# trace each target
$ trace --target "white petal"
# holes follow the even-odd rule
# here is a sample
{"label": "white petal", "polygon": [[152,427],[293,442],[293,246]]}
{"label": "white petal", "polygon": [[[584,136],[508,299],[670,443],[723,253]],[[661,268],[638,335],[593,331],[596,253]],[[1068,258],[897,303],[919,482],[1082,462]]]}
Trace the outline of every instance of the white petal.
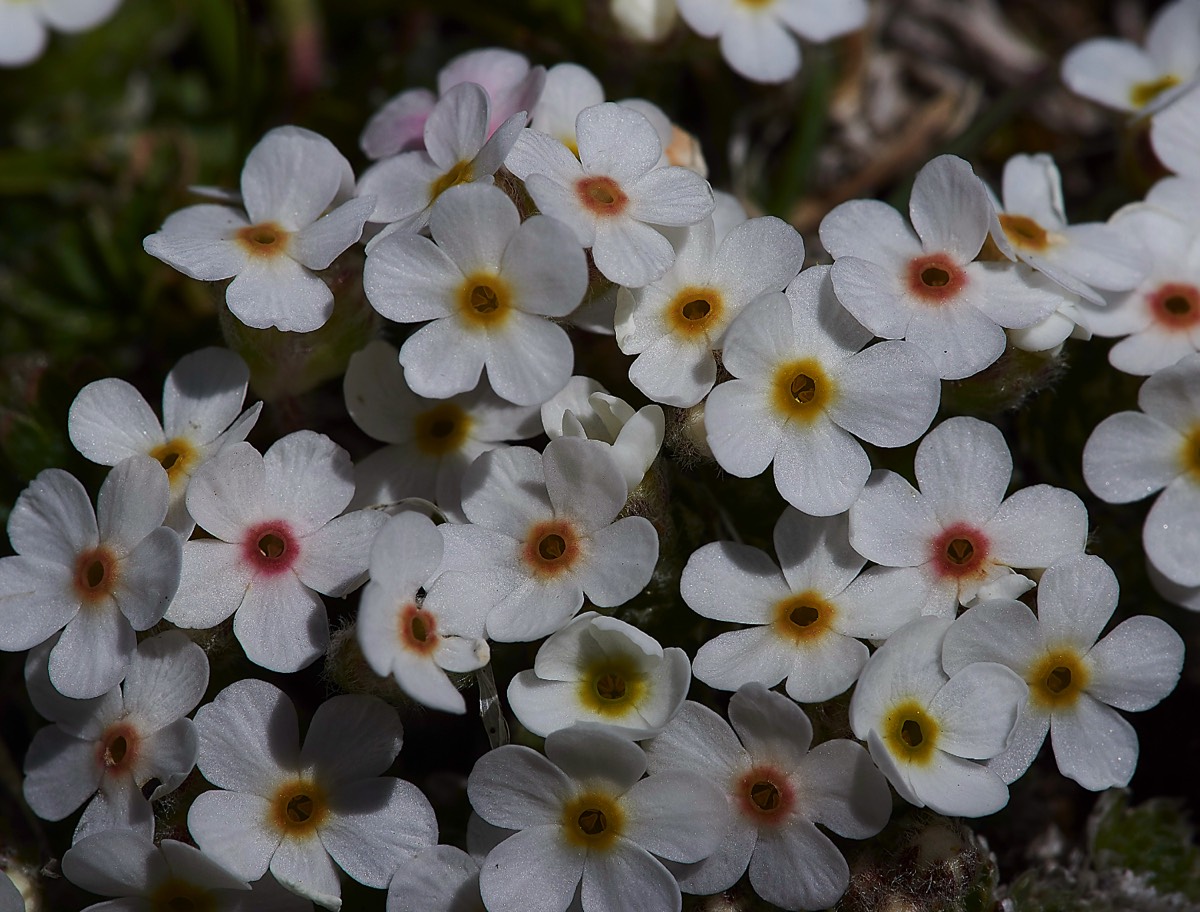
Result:
{"label": "white petal", "polygon": [[541,175],[551,180],[546,182],[563,186],[572,186],[584,174],[579,160],[557,139],[538,129],[528,129],[521,132],[505,160],[505,165],[512,174],[525,182],[531,175]]}
{"label": "white petal", "polygon": [[186,436],[192,440],[205,443],[215,440],[239,416],[249,380],[249,370],[240,356],[226,349],[209,347],[184,356],[167,375],[163,392],[163,428],[171,436]]}
{"label": "white petal", "polygon": [[89,460],[112,466],[129,456],[145,453],[165,440],[159,421],[145,400],[131,384],[119,379],[109,378],[91,383],[83,388],[72,403],[68,417],[68,431],[73,445]]}
{"label": "white petal", "polygon": [[402,741],[402,728],[395,710],[378,698],[360,694],[341,694],[328,699],[319,706],[310,725],[300,757],[301,764],[307,769],[314,769],[320,781],[336,791],[340,784],[380,776],[390,766],[399,752]]}
{"label": "white petal", "polygon": [[1134,729],[1120,714],[1087,694],[1081,693],[1070,711],[1053,713],[1051,720],[1051,741],[1060,772],[1089,790],[1095,791],[1126,786],[1132,777],[1138,759],[1138,741]]}
{"label": "white petal", "polygon": [[299,739],[297,719],[292,701],[275,686],[259,680],[243,679],[223,689],[212,702],[201,707],[194,716],[200,739],[200,750],[197,766],[206,779],[221,788],[272,797],[281,777],[299,768]]}
{"label": "white petal", "polygon": [[625,503],[627,492],[624,480],[610,454],[611,448],[599,441],[564,436],[550,442],[542,455],[547,491],[556,516],[567,516],[577,521],[581,527],[589,531],[603,529],[615,520]]}
{"label": "white petal", "polygon": [[885,826],[890,815],[891,803],[887,782],[861,746],[849,740],[837,739],[822,743],[809,752],[800,765],[798,775],[801,782],[812,783],[813,787],[805,791],[803,814],[814,822],[819,823],[841,836],[856,839],[865,839],[878,833]]}
{"label": "white petal", "polygon": [[364,267],[363,288],[372,305],[381,315],[398,322],[415,322],[443,317],[451,313],[456,290],[463,280],[462,272],[447,253],[427,238],[413,234],[397,232],[378,241],[369,252]]}
{"label": "white petal", "polygon": [[256,664],[274,671],[292,672],[307,666],[327,650],[329,642],[329,628],[325,607],[321,597],[304,585],[290,572],[270,580],[261,578],[252,583],[234,617],[234,633],[249,659]]}
{"label": "white petal", "polygon": [[718,620],[752,624],[763,624],[771,621],[776,603],[790,594],[788,584],[771,558],[759,549],[733,542],[714,542],[700,548],[690,556],[681,576],[680,589],[684,600],[692,610],[704,617]]}
{"label": "white petal", "polygon": [[960,616],[949,629],[943,642],[942,662],[947,674],[954,675],[974,662],[1001,663],[1021,674],[1037,654],[1042,643],[1037,620],[1028,607],[1016,601],[996,600],[973,607]]}
{"label": "white petal", "polygon": [[836,595],[846,588],[862,568],[866,561],[849,546],[847,517],[819,518],[808,516],[794,509],[785,509],[776,524],[773,538],[784,576],[794,592],[812,589],[827,596]]}
{"label": "white petal", "polygon": [[128,620],[111,605],[98,605],[78,613],[65,627],[50,655],[49,673],[52,683],[65,696],[75,699],[88,699],[101,695],[116,685],[123,677],[136,647],[136,636]]}
{"label": "white petal", "polygon": [[[481,895],[487,908],[505,912],[564,912],[569,906],[581,879],[587,854],[585,850],[564,844],[557,819],[553,824],[536,826],[513,835],[494,848],[481,865],[479,885]],[[530,859],[536,859],[536,866],[531,868]]]}
{"label": "white petal", "polygon": [[1200,374],[1200,356],[1191,356],[1177,364],[1161,371],[1144,383],[1138,393],[1138,404],[1143,411],[1167,425],[1182,431],[1190,427],[1200,413],[1200,387],[1195,380]]}
{"label": "white petal", "polygon": [[464,275],[483,270],[494,272],[499,270],[505,247],[521,225],[519,212],[504,192],[492,185],[470,183],[449,188],[438,198],[431,213],[430,230],[439,247],[445,252]]}
{"label": "white petal", "polygon": [[[464,512],[472,522],[522,542],[531,526],[553,517],[553,509],[547,492],[542,457],[533,449],[526,447],[514,447],[502,450],[492,450],[479,457],[468,472],[464,482]],[[447,549],[453,538],[447,538]]]}
{"label": "white petal", "polygon": [[424,142],[423,133],[424,123],[436,99],[433,93],[426,89],[409,89],[390,99],[369,120],[360,138],[360,147],[369,158],[376,160],[390,156],[414,147],[422,146]]}
{"label": "white petal", "polygon": [[644,286],[660,278],[670,267],[674,259],[674,251],[669,241],[660,233],[647,225],[625,217],[597,221],[592,249],[593,258],[597,268],[604,276],[619,285],[630,287]]}
{"label": "white petal", "polygon": [[238,230],[247,226],[248,222],[242,213],[226,206],[205,204],[187,207],[170,215],[159,231],[146,237],[142,243],[145,251],[191,278],[204,281],[217,281],[235,276],[247,265],[248,255],[234,237]]}
{"label": "white petal", "polygon": [[1087,655],[1092,667],[1092,676],[1086,691],[1101,702],[1128,711],[1142,711],[1154,706],[1174,689],[1178,681],[1184,657],[1183,641],[1170,625],[1158,618],[1145,615],[1140,615],[1125,620],[1099,642]]}
{"label": "white petal", "polygon": [[[110,896],[138,896],[169,874],[166,863],[152,842],[135,833],[118,831],[81,840],[67,850],[62,860],[63,875],[76,885],[92,892]],[[24,912],[25,905],[23,900],[17,908]]]}
{"label": "white petal", "polygon": [[[897,291],[897,271],[856,257],[843,257],[833,264],[830,275],[838,299],[854,318],[877,335],[887,339],[905,338],[915,312]],[[936,365],[938,360],[926,350]]]}
{"label": "white petal", "polygon": [[847,691],[857,678],[868,659],[869,652],[865,644],[830,630],[820,643],[814,643],[812,647],[798,649],[795,664],[788,676],[785,689],[789,697],[801,703],[818,703],[835,697]]}
{"label": "white petal", "polygon": [[940,751],[935,751],[931,762],[926,765],[909,764],[906,769],[910,786],[930,809],[947,816],[980,817],[995,813],[1008,803],[1008,788],[998,775],[983,765]]}
{"label": "white petal", "polygon": [[747,306],[729,328],[724,339],[723,360],[727,369],[737,378],[770,381],[780,365],[796,357],[795,332],[793,328],[793,304],[787,296],[779,294],[764,294]]}
{"label": "white petal", "polygon": [[1063,81],[1076,93],[1114,109],[1128,111],[1137,110],[1130,91],[1138,84],[1152,82],[1161,75],[1146,54],[1131,43],[1111,38],[1100,38],[1086,41],[1072,48],[1063,59],[1061,70]]}
{"label": "white petal", "polygon": [[593,552],[587,565],[580,570],[577,580],[589,599],[598,607],[615,607],[631,599],[649,583],[657,561],[658,551],[658,536],[653,524],[644,517],[631,516],[623,518],[609,526],[597,531],[592,537]]}
{"label": "white petal", "polygon": [[138,719],[139,728],[146,733],[155,732],[191,712],[201,700],[207,687],[209,676],[209,665],[205,652],[179,631],[169,631],[142,641],[126,676],[123,688],[125,711]]}
{"label": "white petal", "polygon": [[574,350],[569,338],[561,327],[541,317],[514,311],[502,330],[489,333],[487,354],[485,363],[490,384],[500,397],[517,405],[539,405],[563,387],[570,377],[574,362]]}
{"label": "white petal", "polygon": [[487,92],[479,85],[472,83],[462,83],[446,90],[438,100],[426,121],[424,132],[425,145],[432,159],[445,171],[460,162],[473,160],[487,138],[490,109],[490,102]]}
{"label": "white petal", "polygon": [[[875,639],[885,638],[910,621],[920,616],[930,594],[928,583],[922,570],[918,568],[877,567],[867,569],[835,599],[838,611],[832,625],[833,630],[847,636]],[[957,599],[952,596],[955,611]]]}
{"label": "white petal", "polygon": [[1178,453],[1183,444],[1182,434],[1155,418],[1138,412],[1120,412],[1107,418],[1098,425],[1088,439],[1083,452],[1083,473],[1088,486],[1098,497],[1110,503],[1122,503],[1141,499],[1165,487],[1179,475]]}
{"label": "white petal", "polygon": [[62,820],[81,806],[98,788],[103,772],[95,757],[96,747],[94,743],[70,736],[56,726],[44,726],[34,735],[24,762],[23,797],[35,814],[45,820]]}
{"label": "white petal", "polygon": [[1087,536],[1087,512],[1083,502],[1070,491],[1045,485],[1036,485],[1019,490],[1005,500],[984,528],[991,542],[990,556],[1012,567],[1023,568],[1040,568],[1083,552]]}
{"label": "white petal", "polygon": [[841,427],[863,440],[881,446],[903,446],[917,439],[928,427],[938,409],[941,389],[937,373],[927,356],[914,345],[901,341],[884,341],[855,354],[839,365],[836,380],[838,394],[829,407],[829,417]]}
{"label": "white petal", "polygon": [[95,515],[86,491],[81,483],[67,472],[57,469],[45,469],[20,493],[9,516],[7,530],[11,546],[18,554],[72,568],[80,552],[97,544],[98,532]]}
{"label": "white petal", "polygon": [[939,533],[940,527],[927,500],[900,476],[887,470],[875,470],[862,493],[849,512],[849,534],[851,545],[863,556],[885,566],[917,566],[927,561],[930,540]]}
{"label": "white petal", "polygon": [[790,79],[800,68],[801,54],[795,40],[782,25],[771,16],[744,13],[731,15],[719,36],[720,52],[732,69],[751,81],[766,83],[778,83]]}
{"label": "white petal", "polygon": [[437,842],[437,824],[432,808],[422,792],[408,781],[383,776],[351,783],[339,789],[335,798],[331,799],[333,814],[321,827],[319,832],[321,843],[337,863],[357,882],[380,889],[386,887],[396,866],[397,860]]}
{"label": "white petal", "polygon": [[578,306],[587,288],[588,282],[586,257],[572,232],[561,222],[547,216],[533,216],[522,223],[505,248],[499,265],[501,273],[512,289],[517,306],[524,312],[554,317],[566,316]]}
{"label": "white petal", "polygon": [[1175,583],[1188,586],[1200,585],[1200,562],[1196,561],[1197,549],[1200,545],[1200,486],[1191,477],[1184,475],[1172,482],[1159,496],[1146,517],[1143,532],[1143,544],[1147,554],[1154,567]]}
{"label": "white petal", "polygon": [[1111,568],[1098,557],[1091,555],[1083,555],[1055,564],[1043,574],[1038,589],[1038,619],[1049,641],[1056,640],[1088,648],[1098,639],[1100,633],[1111,617],[1118,603],[1119,588],[1117,579]]}
{"label": "white petal", "polygon": [[248,154],[241,178],[242,197],[252,222],[278,221],[287,231],[297,231],[314,222],[329,206],[342,189],[354,184],[350,164],[328,139],[312,131],[288,125],[270,130]]}
{"label": "white petal", "polygon": [[698,649],[691,669],[696,678],[712,687],[722,690],[735,690],[750,682],[757,682],[767,687],[774,687],[789,673],[795,662],[794,652],[787,648],[768,627],[754,627],[717,635]]}
{"label": "white petal", "polygon": [[425,849],[412,858],[403,858],[388,885],[387,912],[477,912],[480,901],[478,882],[480,869],[478,863],[463,850],[447,845],[439,845]]}
{"label": "white petal", "polygon": [[861,674],[851,701],[849,719],[856,737],[863,739],[879,725],[895,703],[901,700],[914,699],[927,705],[948,679],[942,670],[940,654],[943,636],[952,621],[943,618],[923,617],[899,629],[871,657]]}
{"label": "white petal", "polygon": [[668,771],[637,781],[623,797],[621,804],[628,814],[624,835],[639,846],[664,859],[682,862],[695,862],[711,854],[716,849],[727,826],[728,802],[715,786],[694,772]]}
{"label": "white petal", "polygon": [[348,453],[323,434],[305,430],[292,433],[274,443],[263,456],[265,474],[264,499],[269,507],[294,524],[302,536],[314,531],[344,510],[353,495],[353,471]]}
{"label": "white petal", "polygon": [[729,721],[755,763],[770,762],[780,766],[790,773],[803,762],[812,740],[813,732],[811,723],[802,709],[780,694],[768,690],[763,684],[749,683],[739,689],[729,703]]}
{"label": "white petal", "polygon": [[248,326],[260,329],[273,327],[290,332],[310,332],[323,326],[332,314],[334,301],[333,294],[323,280],[287,256],[281,256],[269,261],[260,260],[249,264],[226,289],[226,302],[232,314]]}
{"label": "white petal", "polygon": [[210,857],[246,881],[256,881],[266,873],[271,857],[280,843],[280,835],[267,825],[272,806],[267,799],[254,795],[214,790],[197,795],[188,811],[188,829],[199,847]]}
{"label": "white petal", "polygon": [[794,421],[784,427],[774,461],[774,480],[779,493],[794,507],[815,516],[829,516],[845,512],[860,494],[871,472],[870,462],[860,444],[848,433],[824,416],[820,416],[806,426]]}
{"label": "white petal", "polygon": [[341,907],[340,883],[335,865],[318,838],[308,838],[283,839],[270,860],[270,873],[285,887],[295,893],[311,900],[321,907],[337,912]]}
{"label": "white petal", "polygon": [[712,191],[706,180],[691,170],[677,165],[651,170],[632,183],[628,189],[630,200],[627,212],[631,218],[654,225],[673,226],[693,225],[709,217],[714,207]]}
{"label": "white petal", "polygon": [[248,443],[237,443],[223,450],[218,456],[202,465],[192,477],[188,487],[187,501],[188,511],[200,526],[213,535],[226,542],[239,542],[247,525],[261,517],[265,473],[262,456]]}
{"label": "white petal", "polygon": [[522,829],[547,824],[558,826],[563,804],[570,798],[571,784],[566,775],[551,761],[529,748],[516,746],[505,746],[493,750],[477,760],[468,780],[468,792],[473,809],[491,824],[511,829]]}
{"label": "white petal", "polygon": [[[391,668],[377,665],[376,671],[381,667],[394,675],[398,685],[404,692],[423,705],[446,712],[465,714],[466,705],[463,697],[433,656],[427,657],[417,656],[407,652],[394,651],[388,656]],[[361,645],[363,638],[372,631],[364,622],[360,611],[359,628]],[[438,653],[443,651],[442,647],[453,641],[469,643],[456,637],[441,637]]]}
{"label": "white petal", "polygon": [[1005,750],[985,763],[987,768],[996,773],[1005,783],[1010,784],[1022,776],[1030,767],[1039,753],[1049,731],[1051,720],[1050,714],[1037,711],[1027,704],[1022,711]]}
{"label": "white petal", "polygon": [[749,866],[750,881],[756,893],[768,902],[782,908],[795,909],[819,909],[833,907],[849,885],[849,866],[836,846],[808,820],[797,814],[777,828],[762,831]]}
{"label": "white petal", "polygon": [[643,114],[630,108],[612,103],[603,103],[582,110],[575,121],[580,160],[586,173],[611,177],[619,183],[625,183],[649,171],[658,161],[662,153],[657,133]]}
{"label": "white petal", "polygon": [[213,627],[230,616],[238,609],[253,578],[252,572],[241,556],[241,545],[206,539],[199,539],[185,544],[180,583],[175,597],[165,615],[168,620],[181,627],[204,629]]}
{"label": "white petal", "polygon": [[937,308],[922,308],[913,311],[905,337],[909,341],[919,346],[931,360],[943,379],[960,379],[971,376],[996,361],[1004,351],[1006,344],[1006,334],[995,321],[967,302],[960,301]]}
{"label": "white petal", "polygon": [[783,436],[786,417],[774,408],[765,387],[750,381],[734,380],[720,384],[710,393],[706,404],[705,419],[708,443],[721,467],[737,477],[752,477],[762,473],[774,459]]}
{"label": "white petal", "polygon": [[407,339],[401,349],[399,357],[409,383],[417,394],[430,398],[445,398],[469,391],[478,385],[485,361],[489,353],[487,342],[478,334],[464,332],[452,319],[437,319],[423,327]]}
{"label": "white petal", "polygon": [[361,584],[367,571],[367,559],[375,537],[387,518],[385,514],[371,510],[360,510],[337,517],[303,539],[302,553],[294,568],[296,575],[304,585],[324,594],[339,597],[343,596]]}
{"label": "white petal", "polygon": [[17,556],[0,559],[0,650],[18,651],[37,646],[67,624],[80,611],[80,599],[74,592],[73,569],[59,565]]}
{"label": "white petal", "polygon": [[940,726],[936,748],[969,759],[987,759],[1001,753],[1005,748],[1028,694],[1028,687],[1010,668],[993,662],[976,662],[955,673],[931,700],[929,710]]}
{"label": "white petal", "polygon": [[777,6],[777,14],[791,28],[810,41],[824,42],[862,27],[866,22],[870,10],[866,0],[848,0],[832,5],[820,0],[789,0]]}
{"label": "white petal", "polygon": [[927,252],[945,251],[962,264],[972,260],[979,252],[989,231],[992,215],[992,208],[981,180],[976,176],[968,163],[957,156],[943,154],[925,165],[916,176],[910,201],[910,215],[913,225]]}
{"label": "white petal", "polygon": [[827,250],[835,259],[850,256],[877,264],[898,267],[922,253],[920,241],[900,213],[891,206],[876,200],[852,200],[836,207],[825,216],[820,225],[820,239]]}
{"label": "white petal", "polygon": [[622,839],[605,853],[590,853],[583,869],[581,895],[583,906],[591,912],[624,912],[645,902],[645,908],[673,912],[680,912],[681,900],[678,884],[664,865],[643,849],[629,841]]}
{"label": "white petal", "polygon": [[338,256],[360,239],[365,225],[374,208],[374,200],[370,197],[349,200],[321,217],[298,233],[292,240],[289,253],[304,266],[313,270],[322,270],[328,268]]}
{"label": "white petal", "polygon": [[731,776],[736,769],[749,761],[749,757],[728,724],[712,710],[698,703],[687,701],[659,734],[643,745],[647,757],[648,771],[652,776],[667,770],[688,770],[703,774],[712,782]]}

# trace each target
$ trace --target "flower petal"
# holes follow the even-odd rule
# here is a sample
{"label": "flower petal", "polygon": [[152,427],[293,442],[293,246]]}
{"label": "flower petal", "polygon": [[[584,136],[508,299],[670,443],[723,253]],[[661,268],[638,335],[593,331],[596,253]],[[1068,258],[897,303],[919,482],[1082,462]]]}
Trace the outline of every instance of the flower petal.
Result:
{"label": "flower petal", "polygon": [[234,633],[249,660],[272,671],[294,672],[310,664],[327,650],[329,642],[329,626],[325,607],[321,597],[306,586],[292,573],[286,573],[272,580],[258,579],[249,587],[234,617]]}
{"label": "flower petal", "polygon": [[1126,711],[1143,711],[1155,705],[1172,691],[1178,682],[1184,658],[1184,644],[1178,633],[1162,619],[1145,615],[1140,615],[1125,620],[1094,646],[1087,656],[1093,673],[1086,692],[1102,702]]}
{"label": "flower petal", "polygon": [[1117,712],[1085,693],[1081,693],[1070,711],[1053,713],[1051,720],[1051,741],[1060,772],[1089,790],[1095,791],[1126,786],[1132,777],[1138,758],[1138,740],[1133,727]]}
{"label": "flower petal", "polygon": [[319,829],[320,842],[342,869],[359,883],[380,889],[387,886],[398,860],[437,843],[437,824],[432,808],[422,792],[414,784],[391,777],[378,777],[345,784],[331,798],[331,816]]}
{"label": "flower petal", "polygon": [[212,702],[201,706],[195,715],[200,747],[197,766],[207,780],[220,788],[272,798],[281,778],[299,770],[299,743],[298,722],[292,701],[274,685],[256,679],[243,679],[223,689]]}

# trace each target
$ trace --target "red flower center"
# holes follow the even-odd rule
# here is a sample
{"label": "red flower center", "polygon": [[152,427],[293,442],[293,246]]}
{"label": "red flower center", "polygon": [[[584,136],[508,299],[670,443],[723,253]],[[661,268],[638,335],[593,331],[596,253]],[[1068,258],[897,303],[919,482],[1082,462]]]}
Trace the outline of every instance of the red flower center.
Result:
{"label": "red flower center", "polygon": [[299,555],[298,541],[289,524],[280,520],[270,520],[252,526],[247,532],[243,540],[243,558],[258,574],[274,576],[290,569],[295,563]]}
{"label": "red flower center", "polygon": [[1189,330],[1200,323],[1200,290],[1196,286],[1182,283],[1165,283],[1146,296],[1153,319],[1164,328],[1178,330]]}
{"label": "red flower center", "polygon": [[931,543],[932,559],[936,569],[940,576],[960,578],[971,576],[979,571],[988,556],[989,548],[989,541],[978,528],[960,522],[947,528]]}
{"label": "red flower center", "polygon": [[940,305],[950,301],[960,294],[969,281],[965,271],[946,254],[938,253],[913,258],[909,263],[907,272],[906,285],[909,292],[923,302],[932,305]]}

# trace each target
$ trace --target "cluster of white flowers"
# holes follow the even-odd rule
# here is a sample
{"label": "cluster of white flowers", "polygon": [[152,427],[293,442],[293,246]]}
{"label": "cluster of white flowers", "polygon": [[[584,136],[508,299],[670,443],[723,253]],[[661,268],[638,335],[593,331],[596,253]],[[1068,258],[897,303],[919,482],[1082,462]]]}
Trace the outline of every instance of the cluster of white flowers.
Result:
{"label": "cluster of white flowers", "polygon": [[[1083,47],[1065,63],[1069,85],[1126,109],[1155,110],[1152,138],[1162,161],[1178,172],[1106,224],[1067,225],[1056,165],[1044,154],[1011,159],[998,198],[960,157],[941,156],[919,171],[906,217],[877,200],[844,202],[819,227],[832,263],[806,267],[799,234],[776,217],[749,218],[711,189],[696,144],[647,101],[606,102],[596,77],[569,63],[545,70],[508,51],[474,51],[449,64],[434,91],[407,90],[367,124],[361,146],[375,161],[360,178],[329,140],[296,126],[272,130],[250,151],[234,205],[194,205],[170,216],[144,249],[192,278],[222,282],[227,309],[247,326],[305,333],[331,320],[335,295],[320,272],[363,241],[363,292],[400,346],[377,338],[350,359],[342,387],[349,417],[383,447],[358,462],[324,433],[298,429],[260,450],[247,441],[265,407],[243,408],[251,372],[234,352],[209,348],[184,357],[166,378],[161,421],[137,390],[115,377],[85,386],[70,410],[69,437],[84,457],[111,468],[96,503],[69,473],[47,468],[18,499],[7,528],[16,555],[0,559],[0,650],[29,650],[25,673],[33,705],[49,720],[26,754],[24,796],[37,815],[61,820],[86,803],[61,870],[82,888],[131,901],[94,907],[184,909],[340,909],[342,875],[388,893],[388,912],[680,910],[682,893],[720,893],[745,875],[760,897],[789,911],[829,908],[849,886],[850,866],[829,835],[867,840],[888,824],[893,796],[948,816],[993,814],[1049,736],[1060,771],[1089,790],[1128,784],[1137,761],[1137,736],[1117,710],[1145,711],[1173,690],[1183,663],[1183,642],[1162,619],[1136,615],[1104,634],[1119,599],[1115,574],[1087,548],[1088,512],[1076,494],[1041,483],[1010,492],[1014,460],[998,427],[963,415],[936,424],[944,382],[972,379],[1015,348],[1053,354],[1070,336],[1123,335],[1111,363],[1146,379],[1135,411],[1109,416],[1088,441],[1082,471],[1096,496],[1118,504],[1162,491],[1145,519],[1145,554],[1166,597],[1200,609],[1200,222],[1194,210],[1200,171],[1200,90],[1181,92],[1200,66],[1200,0],[1177,0],[1159,16],[1145,53],[1109,42]],[[470,672],[489,677],[492,653],[539,641],[531,666],[510,678],[503,700],[544,751],[500,742],[476,761],[466,790],[477,817],[471,855],[439,841],[433,807],[414,784],[386,775],[403,743],[398,712],[374,695],[340,693],[318,706],[303,740],[291,697],[255,676],[235,680],[204,703],[210,666],[196,631],[225,627],[251,663],[273,673],[299,672],[331,650],[326,602],[361,588],[351,647],[376,676],[429,709],[465,715]],[[610,614],[665,577],[666,525],[650,506],[666,429],[684,410],[720,469],[746,479],[772,468],[780,503],[773,555],[735,540],[705,543],[682,566],[680,623],[725,622],[693,656]],[[865,2],[679,0],[679,14],[752,79],[785,79],[800,63],[789,29],[819,40],[861,25]],[[638,409],[575,372],[575,343],[566,328],[616,335],[632,386],[654,402]],[[195,847],[155,834],[155,804],[195,770],[212,787],[192,798],[185,819]],[[848,736],[818,742],[801,703],[820,703],[850,691]],[[867,453],[915,444],[914,485]],[[687,698],[693,677],[730,696],[726,716]]]}

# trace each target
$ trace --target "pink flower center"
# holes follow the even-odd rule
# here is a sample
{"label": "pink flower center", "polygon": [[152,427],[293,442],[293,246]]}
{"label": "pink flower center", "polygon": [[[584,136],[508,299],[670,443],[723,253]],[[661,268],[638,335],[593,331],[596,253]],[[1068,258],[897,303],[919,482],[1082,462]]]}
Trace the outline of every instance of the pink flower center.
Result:
{"label": "pink flower center", "polygon": [[939,575],[945,577],[963,578],[976,574],[985,562],[989,551],[989,541],[980,530],[967,524],[959,523],[946,528],[932,543],[931,548],[932,553],[931,558]]}
{"label": "pink flower center", "polygon": [[762,764],[753,767],[738,778],[734,787],[738,808],[743,815],[757,824],[777,825],[786,819],[795,803],[795,793],[788,774],[770,765]]}
{"label": "pink flower center", "polygon": [[925,303],[932,305],[941,305],[949,302],[959,295],[968,282],[968,277],[964,270],[946,254],[938,253],[914,258],[909,262],[906,279],[906,284],[910,293]]}
{"label": "pink flower center", "polygon": [[602,176],[588,176],[578,180],[575,187],[577,196],[584,207],[595,215],[603,217],[613,217],[621,214],[628,205],[628,198],[618,183],[611,178]]}
{"label": "pink flower center", "polygon": [[96,746],[96,761],[98,766],[102,767],[106,775],[120,776],[129,772],[137,760],[139,752],[141,738],[136,728],[127,721],[121,721],[107,727]]}
{"label": "pink flower center", "polygon": [[243,559],[258,573],[264,575],[276,575],[290,569],[295,563],[299,555],[298,542],[288,523],[280,520],[272,520],[255,525],[249,529],[243,541]]}
{"label": "pink flower center", "polygon": [[1179,330],[1189,330],[1200,323],[1200,290],[1196,286],[1182,283],[1165,283],[1147,296],[1147,300],[1153,319],[1164,328]]}

